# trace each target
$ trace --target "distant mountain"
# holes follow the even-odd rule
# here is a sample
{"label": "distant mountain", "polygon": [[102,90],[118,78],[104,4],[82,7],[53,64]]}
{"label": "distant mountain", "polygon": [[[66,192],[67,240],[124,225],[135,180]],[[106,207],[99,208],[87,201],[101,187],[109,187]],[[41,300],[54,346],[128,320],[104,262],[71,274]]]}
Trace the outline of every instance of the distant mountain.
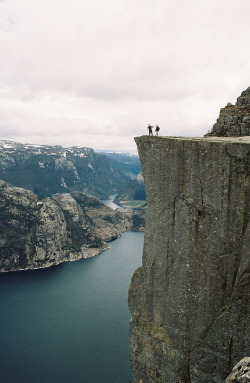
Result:
{"label": "distant mountain", "polygon": [[0,143],[0,179],[1,179],[13,185],[33,191],[40,199],[49,196],[55,193],[62,193],[76,191],[81,191],[95,196],[99,198],[105,198],[120,191],[125,181],[138,173],[140,168],[140,162],[138,158],[132,158],[130,162],[127,155],[113,156],[108,154],[96,153],[93,149],[85,147],[76,147],[65,148],[61,146],[35,145],[18,143],[11,141],[2,140]]}
{"label": "distant mountain", "polygon": [[136,180],[129,180],[125,182],[122,189],[117,195],[114,200],[115,203],[122,203],[126,201],[140,200],[145,201],[146,201],[146,195],[144,183],[142,180],[134,179]]}
{"label": "distant mountain", "polygon": [[95,256],[108,247],[107,241],[120,237],[125,230],[143,230],[145,222],[145,211],[141,209],[136,210],[122,209],[116,211],[108,207],[96,198],[81,192],[77,192],[58,194],[40,200],[32,191],[10,185],[0,180],[0,271],[11,271],[25,269],[32,269],[48,267],[62,262]]}
{"label": "distant mountain", "polygon": [[118,170],[126,175],[130,179],[136,179],[137,175],[141,173],[141,165],[140,160],[138,155],[134,154],[118,152],[101,151],[103,152],[99,152],[107,157],[111,165],[115,167]]}
{"label": "distant mountain", "polygon": [[142,175],[141,165],[139,157],[137,155],[128,153],[112,152],[102,152],[108,159],[111,165],[117,169],[121,173],[125,174],[128,178],[123,184],[120,189],[115,198],[115,203],[122,203],[126,201],[141,200],[146,200],[146,195],[144,183]]}

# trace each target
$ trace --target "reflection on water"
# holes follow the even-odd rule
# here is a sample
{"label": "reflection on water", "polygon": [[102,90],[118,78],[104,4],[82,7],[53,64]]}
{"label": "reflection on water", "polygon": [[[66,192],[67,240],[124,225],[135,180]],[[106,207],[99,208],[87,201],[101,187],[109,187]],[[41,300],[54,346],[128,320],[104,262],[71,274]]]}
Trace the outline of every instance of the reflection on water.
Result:
{"label": "reflection on water", "polygon": [[102,200],[101,200],[105,205],[115,210],[116,209],[121,207],[113,202],[117,194],[114,195],[110,195],[109,198],[110,199]]}

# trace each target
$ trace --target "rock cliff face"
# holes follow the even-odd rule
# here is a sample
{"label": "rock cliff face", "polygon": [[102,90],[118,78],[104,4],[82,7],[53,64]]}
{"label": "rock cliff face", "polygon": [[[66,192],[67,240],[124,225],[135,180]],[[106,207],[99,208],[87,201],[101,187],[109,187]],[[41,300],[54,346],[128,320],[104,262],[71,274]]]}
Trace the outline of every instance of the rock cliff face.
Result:
{"label": "rock cliff face", "polygon": [[130,345],[131,349],[131,364],[135,383],[219,383],[224,382],[235,364],[245,356],[250,356],[250,165],[250,137],[227,138],[223,137],[187,138],[143,136],[136,138],[145,183],[148,205],[143,256],[143,265],[134,274],[129,291],[129,306],[131,313]]}
{"label": "rock cliff face", "polygon": [[120,208],[115,210],[123,215],[123,216],[125,220],[128,230],[133,231],[144,231],[145,229],[145,218],[147,210],[147,207],[134,208],[126,207],[124,208]]}
{"label": "rock cliff face", "polygon": [[211,133],[208,133],[207,136],[250,136],[250,86],[244,91],[242,92],[241,96],[239,96],[235,105],[228,103],[226,107],[221,109],[219,117],[213,127]]}
{"label": "rock cliff face", "polygon": [[68,194],[55,194],[50,198],[40,199],[31,191],[12,186],[0,180],[0,271],[7,271],[48,267],[66,261],[94,256],[108,247],[107,242],[119,237],[127,229],[134,229],[133,216],[113,210],[106,206],[96,198],[80,192],[75,192]]}

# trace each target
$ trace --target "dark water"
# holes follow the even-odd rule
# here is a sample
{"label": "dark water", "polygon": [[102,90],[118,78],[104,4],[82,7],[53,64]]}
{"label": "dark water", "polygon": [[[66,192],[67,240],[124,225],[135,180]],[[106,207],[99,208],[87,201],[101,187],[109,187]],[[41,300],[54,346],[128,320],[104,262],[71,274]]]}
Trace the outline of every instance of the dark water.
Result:
{"label": "dark water", "polygon": [[0,379],[1,383],[127,383],[131,378],[129,363],[129,319],[130,315],[127,306],[127,292],[131,277],[136,268],[140,267],[144,233],[127,232],[119,239],[112,242],[110,249],[93,258],[67,263],[47,269],[41,270],[0,274]]}

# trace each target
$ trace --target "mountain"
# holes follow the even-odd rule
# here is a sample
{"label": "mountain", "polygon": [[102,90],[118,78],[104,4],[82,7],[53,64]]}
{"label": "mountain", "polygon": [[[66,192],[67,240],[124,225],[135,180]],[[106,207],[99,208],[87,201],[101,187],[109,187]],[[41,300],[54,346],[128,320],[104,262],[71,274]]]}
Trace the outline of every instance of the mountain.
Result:
{"label": "mountain", "polygon": [[141,164],[138,155],[134,154],[127,153],[117,152],[102,151],[101,154],[105,155],[108,159],[110,164],[112,165],[118,170],[123,173],[127,175],[128,178],[132,179],[136,179],[139,173],[140,175],[141,171]]}
{"label": "mountain", "polygon": [[43,268],[67,261],[90,257],[96,255],[108,247],[107,242],[119,237],[125,230],[142,230],[144,226],[144,219],[145,213],[142,209],[137,212],[133,210],[115,211],[105,205],[95,197],[79,192],[56,194],[41,200],[32,191],[12,186],[0,180],[0,271],[11,271],[15,270]]}
{"label": "mountain", "polygon": [[60,146],[52,146],[24,144],[4,140],[0,142],[0,185],[0,270],[5,271],[45,267],[70,260],[96,255],[107,247],[107,242],[119,237],[125,230],[144,230],[145,209],[123,209],[119,211],[115,211],[107,207],[95,197],[104,198],[119,192],[125,183],[132,175],[136,175],[140,168],[138,157],[130,161],[126,155],[120,156],[118,161],[101,153],[96,153],[90,148],[78,147],[64,148]]}
{"label": "mountain", "polygon": [[146,201],[146,195],[145,188],[143,180],[133,179],[135,180],[129,180],[124,183],[121,190],[117,195],[114,200],[115,203],[120,204],[124,203],[126,201],[130,201],[137,200]]}
{"label": "mountain", "polygon": [[99,198],[105,198],[118,192],[124,183],[134,171],[134,165],[130,166],[106,157],[104,154],[96,153],[93,149],[84,147],[75,147],[65,148],[61,146],[53,146],[24,144],[3,140],[0,143],[0,179],[1,179],[13,185],[33,191],[40,199],[49,196],[55,193],[62,193],[76,191],[81,191],[95,196]]}
{"label": "mountain", "polygon": [[128,178],[123,184],[120,189],[115,199],[115,203],[119,204],[126,202],[124,201],[142,200],[146,201],[146,196],[144,183],[141,171],[141,164],[138,155],[126,153],[114,152],[102,152],[108,159],[111,165],[111,166],[115,167],[118,171],[124,173]]}

